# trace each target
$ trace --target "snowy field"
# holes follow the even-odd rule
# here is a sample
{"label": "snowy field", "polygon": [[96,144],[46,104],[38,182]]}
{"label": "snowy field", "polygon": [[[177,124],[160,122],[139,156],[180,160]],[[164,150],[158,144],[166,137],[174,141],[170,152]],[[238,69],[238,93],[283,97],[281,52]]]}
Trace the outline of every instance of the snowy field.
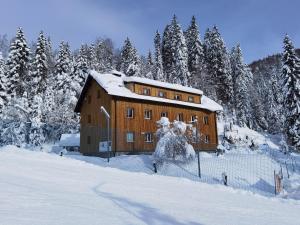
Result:
{"label": "snowy field", "polygon": [[63,157],[53,154],[18,149],[12,146],[8,146],[0,149],[0,225],[60,225],[126,224],[181,224],[188,224],[192,225],[201,224],[237,224],[241,225],[246,224],[270,224],[274,225],[279,224],[300,224],[300,201],[275,197],[269,197],[217,184],[207,184],[180,177],[154,175],[151,167],[140,170],[146,165],[152,165],[149,156],[124,156],[112,159],[109,168],[105,160],[93,157],[73,156]]}

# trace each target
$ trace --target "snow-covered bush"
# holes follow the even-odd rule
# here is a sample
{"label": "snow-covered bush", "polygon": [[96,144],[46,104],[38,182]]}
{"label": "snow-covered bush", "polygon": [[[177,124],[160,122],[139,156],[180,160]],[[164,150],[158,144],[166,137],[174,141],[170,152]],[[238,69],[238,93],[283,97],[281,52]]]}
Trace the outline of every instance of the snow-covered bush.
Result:
{"label": "snow-covered bush", "polygon": [[195,157],[195,152],[193,146],[188,143],[188,139],[186,134],[187,128],[187,124],[179,121],[175,121],[171,124],[168,118],[162,117],[158,122],[159,128],[156,134],[159,140],[156,147],[155,151],[153,155],[155,160],[158,161],[172,160],[173,161],[187,162]]}

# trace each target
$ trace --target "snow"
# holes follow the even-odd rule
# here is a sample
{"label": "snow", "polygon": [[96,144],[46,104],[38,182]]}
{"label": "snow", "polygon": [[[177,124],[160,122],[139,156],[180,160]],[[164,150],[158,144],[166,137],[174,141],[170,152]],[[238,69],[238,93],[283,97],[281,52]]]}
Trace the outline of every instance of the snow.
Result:
{"label": "snow", "polygon": [[[93,157],[73,156],[90,161],[94,160],[95,164],[74,159],[41,152],[29,151],[10,146],[0,149],[0,212],[1,224],[10,225],[47,225],[60,224],[67,225],[130,224],[164,224],[168,225],[199,224],[211,224],[226,225],[230,224],[249,225],[257,224],[262,225],[299,224],[300,201],[266,197],[220,185],[214,185],[197,182],[183,178],[154,175],[147,167],[148,174],[141,172],[130,172],[129,168],[142,167],[147,161],[148,156],[128,156],[112,158],[112,165],[105,163],[104,159]],[[123,170],[110,167],[119,163],[119,168],[123,166]]]}
{"label": "snow", "polygon": [[125,86],[124,82],[130,80],[141,80],[139,79],[145,80],[149,83],[154,82],[158,87],[157,82],[161,83],[161,87],[171,85],[174,89],[178,90],[182,89],[187,90],[193,89],[195,92],[200,90],[185,87],[180,85],[161,82],[144,78],[132,77],[128,77],[121,75],[116,76],[112,74],[108,73],[102,74],[92,70],[89,74],[95,79],[97,83],[107,91],[109,95],[124,97],[136,99],[140,99],[159,102],[174,104],[199,108],[206,109],[212,111],[219,111],[223,110],[222,106],[202,94],[201,100],[202,98],[202,103],[200,104],[175,100],[157,97],[152,96],[140,95],[132,92],[127,88]]}
{"label": "snow", "polygon": [[77,134],[62,134],[59,142],[59,146],[80,146],[80,133],[75,133]]}
{"label": "snow", "polygon": [[193,88],[177,84],[173,84],[156,80],[146,78],[130,76],[124,76],[123,79],[123,81],[128,82],[138,83],[150,85],[158,87],[162,87],[164,88],[176,90],[191,93],[196,94],[203,95],[203,91]]}

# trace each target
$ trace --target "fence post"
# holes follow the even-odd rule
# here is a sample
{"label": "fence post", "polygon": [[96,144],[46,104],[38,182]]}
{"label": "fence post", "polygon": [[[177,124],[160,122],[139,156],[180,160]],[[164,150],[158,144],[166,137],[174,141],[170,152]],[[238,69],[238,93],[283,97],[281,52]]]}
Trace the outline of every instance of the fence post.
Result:
{"label": "fence post", "polygon": [[200,158],[200,152],[199,150],[197,154],[198,162],[198,175],[200,179],[201,177],[201,171]]}
{"label": "fence post", "polygon": [[274,169],[274,192],[276,197],[277,192],[276,191],[276,173]]}
{"label": "fence post", "polygon": [[153,163],[154,171],[156,174],[157,172],[157,168],[156,163]]}
{"label": "fence post", "polygon": [[290,177],[287,164],[285,160],[285,164],[288,178],[289,180]]}

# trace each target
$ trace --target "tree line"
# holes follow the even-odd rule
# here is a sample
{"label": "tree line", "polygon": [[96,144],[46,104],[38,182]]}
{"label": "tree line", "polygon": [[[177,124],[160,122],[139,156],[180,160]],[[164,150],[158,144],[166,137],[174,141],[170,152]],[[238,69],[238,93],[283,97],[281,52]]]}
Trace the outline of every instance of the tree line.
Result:
{"label": "tree line", "polygon": [[[23,30],[19,28],[8,49],[4,36],[0,37],[0,49],[5,57],[0,57],[0,115],[1,119],[0,144],[20,144],[25,142],[30,145],[39,145],[44,142],[57,140],[62,132],[78,132],[79,115],[75,114],[73,110],[84,83],[89,70],[93,69],[103,73],[115,69],[123,72],[128,76],[137,76],[189,86],[203,90],[206,95],[222,104],[224,108],[224,115],[233,119],[235,123],[258,130],[266,130],[270,132],[285,132],[288,141],[294,146],[299,146],[299,102],[299,62],[289,38],[285,36],[284,43],[284,50],[280,72],[275,71],[268,83],[268,91],[263,85],[266,81],[254,76],[249,66],[244,63],[242,51],[239,43],[229,51],[216,25],[207,29],[202,41],[195,16],[193,17],[187,29],[183,30],[175,15],[161,34],[158,30],[154,35],[153,48],[146,56],[140,55],[128,37],[125,41],[122,49],[117,49],[110,38],[98,38],[91,44],[84,44],[78,49],[72,52],[68,42],[61,42],[58,50],[52,50],[51,39],[41,32],[36,42],[29,46],[24,36]],[[267,104],[262,100],[265,95],[269,97]],[[283,84],[286,90],[280,90]]]}

